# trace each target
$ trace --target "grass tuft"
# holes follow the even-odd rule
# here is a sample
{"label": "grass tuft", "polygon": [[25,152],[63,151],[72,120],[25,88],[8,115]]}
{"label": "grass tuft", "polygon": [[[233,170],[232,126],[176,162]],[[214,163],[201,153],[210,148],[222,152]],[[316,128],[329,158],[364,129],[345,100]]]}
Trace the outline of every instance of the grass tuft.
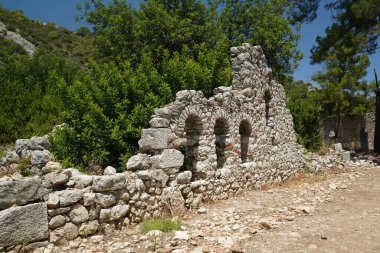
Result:
{"label": "grass tuft", "polygon": [[141,223],[140,228],[143,233],[146,233],[152,230],[159,230],[163,232],[168,232],[174,230],[180,230],[182,225],[181,221],[167,217],[160,217],[156,218],[152,218],[145,220]]}

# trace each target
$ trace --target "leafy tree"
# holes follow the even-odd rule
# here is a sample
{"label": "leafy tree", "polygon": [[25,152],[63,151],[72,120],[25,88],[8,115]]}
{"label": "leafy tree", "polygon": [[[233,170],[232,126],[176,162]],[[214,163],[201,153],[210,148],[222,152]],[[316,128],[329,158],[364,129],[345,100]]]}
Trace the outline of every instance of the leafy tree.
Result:
{"label": "leafy tree", "polygon": [[70,85],[73,81],[74,76],[77,75],[77,69],[75,65],[67,63],[64,58],[45,53],[46,52],[38,51],[30,58],[27,56],[9,56],[0,66],[0,88],[1,92],[0,107],[0,143],[13,141],[17,138],[29,137],[32,135],[43,135],[50,131],[54,125],[61,123],[61,114],[64,108],[63,107],[62,95],[66,87]]}
{"label": "leafy tree", "polygon": [[[369,88],[366,83],[367,82],[361,80],[366,74],[366,68],[370,65],[369,60],[363,49],[360,45],[362,45],[363,38],[352,33],[350,38],[346,37],[345,43],[348,47],[340,47],[334,46],[333,49],[330,49],[324,62],[325,64],[325,70],[319,72],[313,76],[313,79],[321,84],[321,103],[322,113],[326,116],[334,115],[337,118],[338,126],[342,115],[361,115],[367,111],[367,105],[366,94],[368,94]],[[338,135],[339,125],[336,134]]]}
{"label": "leafy tree", "polygon": [[69,164],[86,167],[92,164],[104,166],[111,165],[121,168],[125,164],[125,160],[135,152],[142,128],[147,127],[151,115],[155,107],[160,107],[171,100],[171,90],[154,67],[150,55],[143,55],[142,63],[134,69],[128,61],[118,66],[112,63],[99,64],[94,62],[91,63],[90,73],[75,81],[73,85],[68,88],[67,96],[64,101],[67,109],[64,115],[64,120],[67,126],[57,132],[53,137],[53,148],[58,159],[65,161]]}
{"label": "leafy tree", "polygon": [[219,23],[230,42],[230,46],[240,45],[244,42],[248,42],[254,45],[261,45],[265,53],[268,64],[273,70],[275,77],[282,82],[294,71],[298,64],[299,60],[303,57],[298,48],[298,43],[300,36],[296,32],[300,27],[299,23],[294,27],[291,25],[297,23],[295,18],[300,21],[307,17],[302,18],[300,11],[296,12],[294,7],[293,15],[289,14],[290,10],[291,2],[284,0],[273,0],[269,1],[253,0],[228,0],[224,1],[213,1],[218,6],[222,6],[218,20]]}
{"label": "leafy tree", "polygon": [[319,95],[319,91],[311,85],[307,83],[300,81],[289,81],[285,87],[286,88],[287,102],[287,106],[290,110],[293,117],[294,125],[294,130],[295,130],[298,142],[302,144],[306,148],[309,150],[319,150],[321,143],[321,138],[320,131],[321,127]]}
{"label": "leafy tree", "polygon": [[327,59],[329,52],[332,48],[343,47],[348,47],[346,41],[350,42],[350,37],[354,36],[362,38],[359,46],[365,50],[365,52],[371,54],[375,52],[377,48],[377,44],[380,33],[380,6],[377,0],[336,0],[326,4],[325,8],[330,11],[334,12],[333,19],[334,21],[332,25],[326,29],[326,37],[317,36],[317,41],[318,45],[312,48],[312,59],[313,63],[320,63]]}

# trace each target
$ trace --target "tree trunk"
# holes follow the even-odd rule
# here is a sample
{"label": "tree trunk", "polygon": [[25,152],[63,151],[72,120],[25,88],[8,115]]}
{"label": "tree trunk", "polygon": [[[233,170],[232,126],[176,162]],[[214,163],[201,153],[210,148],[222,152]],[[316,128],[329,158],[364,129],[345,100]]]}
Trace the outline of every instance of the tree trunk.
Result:
{"label": "tree trunk", "polygon": [[377,75],[376,70],[374,70],[376,85],[376,103],[375,122],[375,126],[374,145],[374,152],[376,153],[380,153],[380,91],[378,85]]}

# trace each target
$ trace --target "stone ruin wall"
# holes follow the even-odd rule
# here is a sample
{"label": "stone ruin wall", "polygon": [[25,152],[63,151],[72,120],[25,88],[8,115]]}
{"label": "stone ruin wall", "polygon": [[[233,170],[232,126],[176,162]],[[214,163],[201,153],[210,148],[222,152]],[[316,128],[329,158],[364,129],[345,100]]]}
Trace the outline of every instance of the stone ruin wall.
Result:
{"label": "stone ruin wall", "polygon": [[374,148],[375,116],[375,112],[371,112],[364,115],[354,116],[347,116],[341,118],[341,123],[339,126],[339,134],[338,138],[330,136],[331,132],[335,132],[338,128],[338,124],[336,118],[328,117],[323,119],[323,125],[322,134],[324,141],[328,144],[330,144],[338,142],[342,144],[343,148],[350,150],[357,150],[366,151],[375,149]]}
{"label": "stone ruin wall", "polygon": [[[190,208],[196,208],[204,201],[227,198],[245,189],[259,188],[262,184],[284,181],[302,171],[304,167],[304,160],[300,146],[296,141],[291,114],[285,106],[285,96],[283,87],[271,78],[271,70],[266,67],[264,55],[260,47],[243,44],[243,46],[232,48],[233,80],[232,87],[220,87],[215,89],[215,95],[207,100],[200,91],[187,90],[178,92],[174,102],[161,109],[156,109],[150,122],[151,128],[144,129],[139,144],[142,152],[130,158],[127,163],[127,171],[118,174],[111,166],[106,168],[103,176],[86,175],[72,168],[62,170],[55,162],[41,164],[43,175],[25,178],[13,177],[5,177],[0,180],[0,248],[28,242],[32,245],[44,245],[48,243],[61,244],[78,236],[94,234],[106,226],[115,228],[145,219],[168,213],[174,216],[181,216]],[[21,140],[16,146],[16,152],[20,157],[29,152],[33,155],[35,151],[27,150],[30,145],[30,140]]]}

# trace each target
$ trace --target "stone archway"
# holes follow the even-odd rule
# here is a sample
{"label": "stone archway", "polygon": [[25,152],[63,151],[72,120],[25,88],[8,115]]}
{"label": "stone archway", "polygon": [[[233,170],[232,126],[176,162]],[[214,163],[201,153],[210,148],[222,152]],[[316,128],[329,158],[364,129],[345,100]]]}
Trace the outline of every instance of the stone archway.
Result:
{"label": "stone archway", "polygon": [[243,163],[247,161],[248,148],[249,144],[249,138],[251,134],[252,130],[250,123],[249,124],[248,120],[242,120],[239,127],[240,140],[241,152],[240,154],[241,160]]}
{"label": "stone archway", "polygon": [[217,160],[217,169],[223,168],[223,166],[226,160],[225,150],[226,148],[226,141],[228,137],[229,133],[229,126],[227,120],[223,118],[218,118],[215,123],[214,128],[215,140],[215,144]]}
{"label": "stone archway", "polygon": [[195,171],[194,165],[197,160],[198,154],[199,139],[201,134],[203,130],[203,125],[201,120],[199,116],[192,114],[190,114],[185,121],[185,125],[184,129],[186,140],[186,144],[184,152],[184,164],[180,170],[184,170]]}

